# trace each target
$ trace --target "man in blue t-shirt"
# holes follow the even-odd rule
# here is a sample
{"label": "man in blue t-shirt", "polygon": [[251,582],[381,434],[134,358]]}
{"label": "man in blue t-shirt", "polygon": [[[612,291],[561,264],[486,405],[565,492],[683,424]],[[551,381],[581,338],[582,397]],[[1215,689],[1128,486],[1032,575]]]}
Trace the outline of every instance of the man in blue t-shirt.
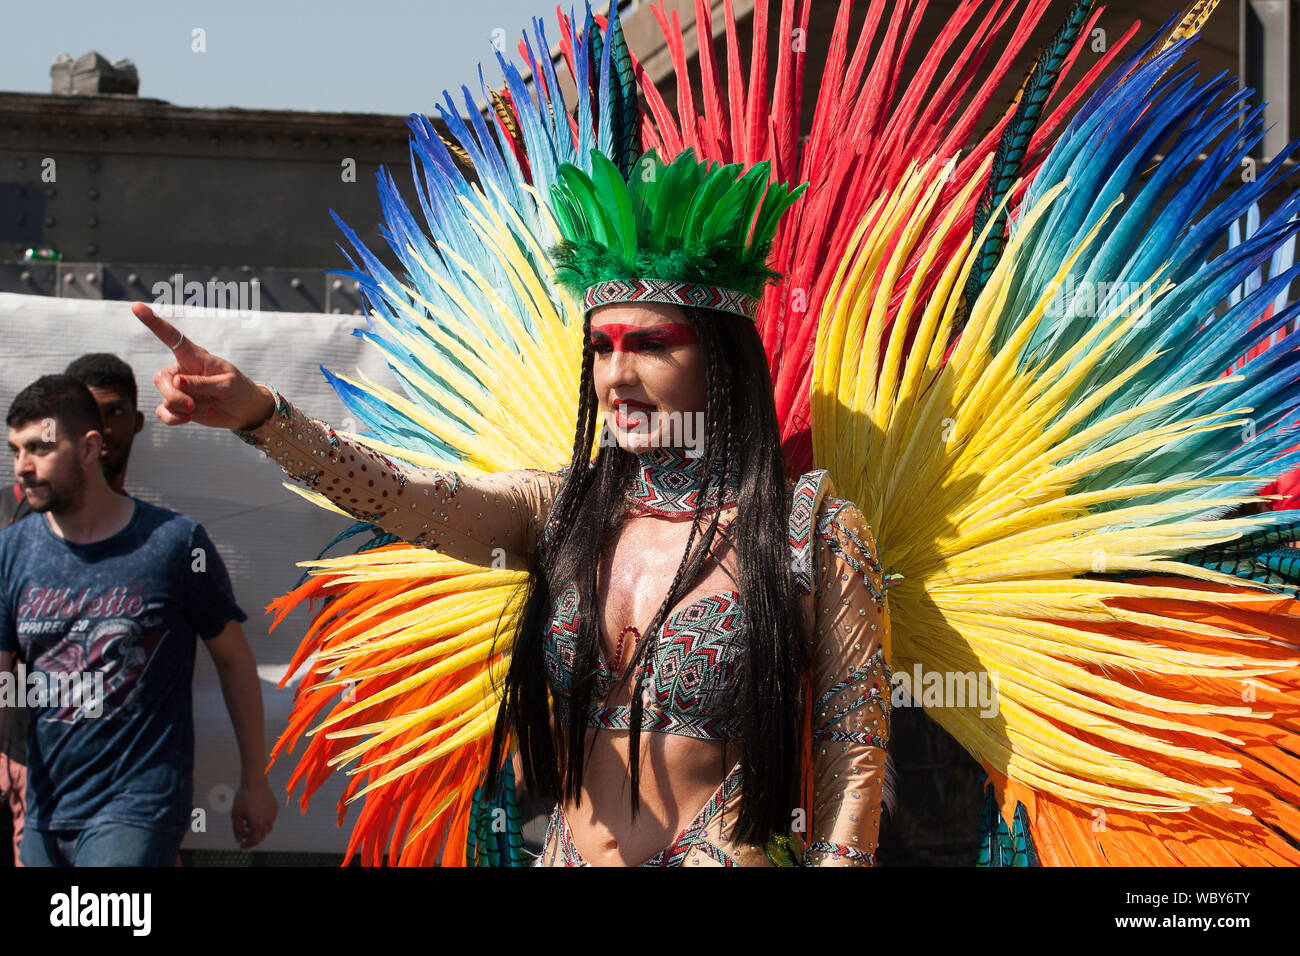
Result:
{"label": "man in blue t-shirt", "polygon": [[[119,494],[125,494],[125,479],[133,443],[144,427],[144,416],[137,410],[138,390],[131,367],[113,353],[85,353],[69,364],[63,373],[75,378],[89,389],[99,409],[103,426],[100,463],[109,487]],[[22,867],[19,850],[24,823],[26,778],[27,707],[11,709],[0,744],[0,828],[7,809],[12,836],[13,865]],[[0,529],[32,513],[19,483],[15,482],[11,494],[0,493]]]}
{"label": "man in blue t-shirt", "polygon": [[[24,865],[171,865],[191,816],[194,739],[191,691],[197,634],[214,658],[239,745],[243,777],[233,807],[239,844],[249,848],[264,839],[274,820],[277,804],[266,782],[261,693],[254,660],[239,623],[247,618],[235,601],[226,569],[205,530],[192,519],[113,491],[101,469],[102,423],[95,399],[83,384],[68,376],[43,376],[16,397],[6,420],[16,476],[35,515],[0,532],[0,706],[0,735],[10,705],[20,702],[32,707],[28,739],[27,821],[20,852]],[[10,672],[18,649],[27,663],[27,680],[20,686]]]}

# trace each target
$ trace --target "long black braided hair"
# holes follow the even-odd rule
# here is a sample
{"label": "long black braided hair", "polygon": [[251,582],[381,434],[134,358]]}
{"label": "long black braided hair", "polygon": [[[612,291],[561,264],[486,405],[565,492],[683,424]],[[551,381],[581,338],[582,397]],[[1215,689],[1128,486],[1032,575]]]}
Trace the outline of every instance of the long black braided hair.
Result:
{"label": "long black braided hair", "polygon": [[[740,477],[737,515],[732,531],[738,558],[737,586],[747,628],[729,717],[741,728],[742,799],[735,839],[756,843],[788,830],[799,798],[801,727],[808,662],[788,540],[788,502],[773,388],[763,347],[754,323],[737,315],[702,309],[684,309],[703,350],[707,395],[703,457],[704,484],[685,550],[669,590],[621,677],[634,680],[630,736],[631,808],[638,812],[643,664],[667,615],[694,583],[713,546],[718,525],[718,508],[706,522],[702,511],[709,486],[730,474]],[[519,747],[525,786],[549,800],[579,803],[585,762],[586,721],[598,667],[599,624],[596,579],[601,553],[621,519],[623,494],[637,467],[637,458],[603,435],[595,461],[590,458],[600,410],[593,383],[594,358],[588,317],[584,324],[579,406],[570,467],[557,495],[513,626],[517,634],[494,732],[484,792],[494,792],[511,731]],[[544,650],[555,599],[571,583],[577,587],[579,609],[568,724],[552,728]]]}

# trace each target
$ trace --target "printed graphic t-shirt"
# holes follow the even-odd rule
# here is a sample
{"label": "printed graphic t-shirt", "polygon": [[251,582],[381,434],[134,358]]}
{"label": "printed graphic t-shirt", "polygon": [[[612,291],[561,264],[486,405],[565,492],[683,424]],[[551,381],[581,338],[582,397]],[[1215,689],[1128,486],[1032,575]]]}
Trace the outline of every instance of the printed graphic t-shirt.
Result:
{"label": "printed graphic t-shirt", "polygon": [[[26,701],[40,703],[40,687],[48,694],[45,704],[29,709],[27,825],[35,830],[81,829],[98,822],[124,822],[171,828],[187,823],[192,802],[194,738],[191,690],[197,637],[212,639],[231,621],[248,619],[235,601],[227,571],[203,526],[185,516],[134,498],[134,512],[126,528],[103,541],[76,545],[57,536],[42,513],[0,531],[0,651],[20,651],[29,672],[26,685],[18,688]],[[81,680],[81,695],[72,692],[73,680]]]}

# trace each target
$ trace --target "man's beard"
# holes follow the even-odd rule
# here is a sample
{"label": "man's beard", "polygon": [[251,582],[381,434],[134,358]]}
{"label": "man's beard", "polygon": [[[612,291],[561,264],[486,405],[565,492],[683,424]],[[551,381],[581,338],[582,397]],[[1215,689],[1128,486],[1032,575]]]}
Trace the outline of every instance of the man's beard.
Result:
{"label": "man's beard", "polygon": [[45,482],[48,494],[44,501],[39,501],[33,504],[29,498],[29,504],[34,512],[61,515],[69,513],[80,507],[84,496],[85,476],[78,470],[71,475],[68,480],[56,486],[53,482]]}

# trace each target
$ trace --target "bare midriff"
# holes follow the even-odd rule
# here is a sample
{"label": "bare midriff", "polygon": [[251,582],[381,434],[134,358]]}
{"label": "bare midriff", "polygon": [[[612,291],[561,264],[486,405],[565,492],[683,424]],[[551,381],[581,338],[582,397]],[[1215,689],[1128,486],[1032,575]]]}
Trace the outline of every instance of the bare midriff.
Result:
{"label": "bare midriff", "polygon": [[574,845],[588,863],[597,866],[639,866],[673,841],[693,820],[721,784],[729,768],[739,756],[739,745],[669,734],[643,732],[641,742],[640,808],[634,820],[631,811],[629,770],[629,732],[591,729],[588,736],[590,753],[585,766],[582,806],[562,805],[571,830]]}

